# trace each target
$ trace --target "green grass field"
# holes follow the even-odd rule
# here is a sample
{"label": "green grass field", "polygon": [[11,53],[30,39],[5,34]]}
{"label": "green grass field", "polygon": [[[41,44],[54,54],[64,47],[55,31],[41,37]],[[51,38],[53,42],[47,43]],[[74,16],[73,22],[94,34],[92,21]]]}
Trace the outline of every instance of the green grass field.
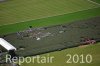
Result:
{"label": "green grass field", "polygon": [[35,27],[47,26],[60,24],[68,22],[71,22],[77,20],[89,18],[94,16],[98,16],[100,15],[99,11],[100,13],[100,8],[98,8],[100,5],[93,3],[87,0],[86,1],[82,0],[76,0],[78,1],[72,0],[62,0],[64,1],[56,0],[37,0],[39,1],[35,0],[29,0],[31,1],[24,0],[18,1],[20,0],[10,0],[12,1],[8,0],[10,1],[0,3],[0,26],[1,24],[0,29],[0,35],[5,34],[6,34],[19,31],[20,30],[26,29],[27,28],[31,25]]}
{"label": "green grass field", "polygon": [[48,17],[60,15],[65,14],[71,13],[84,10],[95,8],[99,6],[99,5],[92,3],[87,0],[86,1],[82,0],[76,0],[78,1],[72,0],[61,0],[63,1],[57,0],[37,0],[39,1],[35,0],[29,0],[31,1],[23,0],[11,0],[11,1],[9,0],[9,1],[1,3],[0,4],[0,18],[1,16],[0,21],[0,25],[10,24],[14,23],[12,24],[25,21],[29,21],[31,20],[43,18]]}
{"label": "green grass field", "polygon": [[[100,58],[100,53],[99,49],[100,47],[100,43],[95,44],[97,45],[93,45],[87,46],[79,47],[68,49],[61,51],[54,52],[48,53],[51,55],[49,56],[54,56],[55,58],[54,63],[48,64],[49,63],[45,64],[39,63],[41,64],[36,63],[32,64],[34,63],[28,63],[30,64],[25,63],[20,66],[96,66],[100,65],[100,61],[99,56]],[[88,54],[91,54],[93,58],[93,59],[92,63],[88,64],[89,63],[84,63],[82,64],[78,63],[74,64],[76,63],[70,63],[72,64],[68,63],[70,64],[66,63],[66,60],[68,60],[68,57],[66,57],[67,54],[71,54],[72,55],[76,54],[80,55],[83,54],[84,56]],[[45,56],[48,54],[44,54],[39,56],[43,57],[41,56]],[[85,58],[84,57],[84,59],[85,59]]]}
{"label": "green grass field", "polygon": [[99,4],[100,4],[100,0],[91,0],[93,1]]}
{"label": "green grass field", "polygon": [[[0,5],[0,35],[10,34],[11,33],[16,32],[21,30],[26,29],[30,26],[37,27],[48,26],[61,24],[66,23],[73,22],[78,20],[82,20],[97,16],[100,16],[100,5],[89,1],[87,0],[7,0],[9,1],[1,2]],[[60,51],[52,52],[48,54],[52,55],[55,56],[56,59],[55,59],[53,64],[40,64],[36,63],[34,64],[30,63],[28,64],[24,63],[20,66],[96,66],[100,65],[100,58],[99,60],[100,54],[100,50],[99,52],[100,47],[100,43],[97,43],[99,44],[83,47],[79,47],[68,49],[67,49]],[[93,62],[89,64],[82,64],[78,63],[76,64],[72,63],[72,64],[65,63],[65,61],[69,58],[66,58],[66,54],[68,54],[68,53],[72,55],[77,54],[85,54],[83,55],[91,54],[93,57]],[[100,3],[100,0],[91,0],[98,3]],[[42,56],[46,56],[47,54],[42,54],[44,55],[39,55]]]}

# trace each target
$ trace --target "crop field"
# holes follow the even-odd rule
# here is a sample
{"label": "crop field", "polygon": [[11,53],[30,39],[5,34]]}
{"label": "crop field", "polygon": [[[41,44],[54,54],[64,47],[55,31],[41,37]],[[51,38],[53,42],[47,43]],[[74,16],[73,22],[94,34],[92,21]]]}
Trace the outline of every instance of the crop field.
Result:
{"label": "crop field", "polygon": [[98,4],[96,4],[92,2],[89,1],[91,0],[85,0],[87,1],[81,0],[76,0],[78,1],[72,0],[61,0],[63,1],[57,0],[30,0],[31,1],[25,0],[7,0],[9,1],[1,2],[0,5],[0,34],[6,34],[19,31],[20,30],[22,30],[28,28],[30,25],[34,27],[47,26],[60,24],[68,22],[71,22],[75,20],[79,20],[89,18],[94,16],[98,16],[100,15],[99,10],[100,12],[100,5]]}
{"label": "crop field", "polygon": [[[14,52],[20,57],[21,56],[27,57],[39,55],[40,56],[45,56],[49,54],[54,56],[55,58],[54,62],[52,63],[47,63],[43,64],[39,63],[32,63],[26,64],[28,63],[24,63],[20,66],[96,66],[100,65],[100,58],[99,60],[100,54],[100,50],[99,52],[100,46],[100,0],[7,0],[0,2],[0,38],[3,38],[17,48],[17,51]],[[65,56],[68,54],[69,54],[73,55],[76,54],[81,55],[81,54],[85,55],[89,54],[92,55],[92,63],[82,63],[84,64],[76,63],[67,63],[65,62],[69,59]],[[96,42],[92,44],[90,43],[86,43],[87,38],[88,39],[93,40]],[[6,51],[5,49],[0,46],[0,50],[4,52]]]}
{"label": "crop field", "polygon": [[65,14],[71,13],[79,11],[86,10],[94,8],[97,8],[99,5],[92,3],[87,0],[86,1],[82,0],[76,0],[78,1],[72,0],[61,0],[63,1],[57,0],[37,0],[39,1],[35,0],[29,0],[31,1],[23,0],[9,0],[6,2],[0,3],[0,18],[1,16],[0,21],[1,22],[0,25],[2,25],[9,24],[28,21],[36,19],[44,18],[47,17],[60,15]]}
{"label": "crop field", "polygon": [[99,4],[100,4],[100,0],[91,0],[93,1]]}
{"label": "crop field", "polygon": [[[100,43],[95,44],[97,45],[93,45],[87,46],[79,47],[68,49],[63,50],[61,51],[53,52],[49,53],[50,55],[55,57],[54,63],[47,64],[49,63],[45,64],[39,63],[41,64],[37,63],[33,63],[27,64],[28,63],[24,63],[20,66],[96,66],[100,65],[100,58],[99,60],[100,54],[100,50],[99,52],[100,47]],[[92,63],[66,63],[66,62],[68,59],[69,58],[65,55],[70,54],[72,55],[77,54],[79,55],[83,54],[85,56],[88,54],[91,54],[93,58],[93,59]],[[45,56],[48,54],[44,54],[39,56],[43,57],[41,56]],[[85,57],[83,58],[85,59]]]}
{"label": "crop field", "polygon": [[37,55],[53,51],[57,51],[72,47],[76,47],[77,46],[82,45],[85,39],[86,38],[93,39],[97,41],[100,41],[100,25],[99,27],[100,22],[98,21],[100,21],[100,17],[94,17],[96,18],[92,18],[85,20],[81,20],[70,23],[68,23],[60,25],[47,27],[35,28],[31,28],[31,32],[30,29],[25,30],[15,33],[8,34],[4,36],[0,36],[9,42],[14,46],[17,48],[16,54],[20,56],[24,56]]}

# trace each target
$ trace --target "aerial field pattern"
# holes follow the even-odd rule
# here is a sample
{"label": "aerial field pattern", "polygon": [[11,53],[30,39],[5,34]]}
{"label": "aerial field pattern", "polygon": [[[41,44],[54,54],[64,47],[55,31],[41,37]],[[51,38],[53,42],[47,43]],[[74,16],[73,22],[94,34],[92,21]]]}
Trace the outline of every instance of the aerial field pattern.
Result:
{"label": "aerial field pattern", "polygon": [[3,2],[5,3],[0,3],[0,18],[1,16],[0,21],[1,22],[0,25],[10,24],[14,23],[13,24],[15,23],[28,21],[37,19],[49,17],[54,16],[66,14],[80,11],[85,10],[91,9],[94,8],[99,7],[99,5],[94,3],[89,2],[91,1],[85,0],[87,1],[81,0],[76,0],[78,1],[72,0],[61,0],[63,1],[57,0],[37,0],[39,1],[35,0],[29,0],[31,1],[23,0],[19,1],[21,0],[11,0],[13,1]]}
{"label": "aerial field pattern", "polygon": [[[13,49],[13,51],[17,58],[18,57],[23,57],[25,58],[30,57],[43,56],[47,56],[48,54],[54,56],[55,58],[53,61],[53,63],[37,63],[36,59],[35,62],[36,63],[22,63],[21,65],[17,63],[14,63],[15,65],[26,66],[96,66],[100,65],[100,58],[99,60],[100,54],[100,50],[99,52],[100,46],[100,0],[0,0],[0,38],[2,38],[9,43],[10,43],[18,50],[14,51]],[[0,43],[0,66],[11,66],[14,64],[13,63],[9,63],[8,61],[6,65],[4,60],[5,60],[4,56],[7,54],[10,54],[10,51],[7,51]],[[71,58],[69,61],[73,62],[71,63],[67,63],[67,61],[69,57],[65,56],[69,54],[70,56],[71,54]],[[80,63],[80,59],[81,61],[83,58],[84,63]],[[13,57],[13,53],[11,53],[12,55]],[[88,55],[88,59],[87,57]],[[78,63],[77,61],[78,59]]]}
{"label": "aerial field pattern", "polygon": [[[99,60],[100,54],[99,50],[100,46],[100,43],[97,43],[97,45],[93,45],[87,46],[79,47],[68,49],[66,49],[62,51],[57,52],[53,52],[41,55],[40,54],[41,57],[46,56],[49,54],[52,56],[55,56],[56,58],[54,63],[49,64],[45,64],[39,63],[41,64],[37,63],[32,64],[34,63],[27,64],[29,63],[24,63],[20,66],[34,66],[32,65],[39,66],[96,66],[100,64],[100,58]],[[82,63],[66,63],[66,62],[68,59],[67,55],[66,57],[67,53],[71,54],[72,55],[76,54],[81,55],[82,53],[85,57],[88,53],[91,54],[93,56],[93,60],[92,63],[88,63],[90,64],[86,63],[88,64],[84,63],[80,64]],[[79,50],[80,50],[80,51],[79,52]],[[85,58],[84,57],[84,59],[85,59]]]}
{"label": "aerial field pattern", "polygon": [[20,0],[11,0],[10,2],[10,0],[6,2],[1,2],[0,5],[0,34],[5,34],[20,31],[18,30],[22,30],[26,28],[31,25],[31,26],[36,27],[47,26],[52,25],[63,24],[61,23],[71,22],[75,20],[79,20],[84,19],[91,17],[100,15],[99,10],[100,12],[100,5],[92,2],[89,0],[83,1],[85,0],[76,0],[78,1],[72,0],[62,0],[64,1],[56,0],[29,0],[31,1],[24,0],[18,1]]}

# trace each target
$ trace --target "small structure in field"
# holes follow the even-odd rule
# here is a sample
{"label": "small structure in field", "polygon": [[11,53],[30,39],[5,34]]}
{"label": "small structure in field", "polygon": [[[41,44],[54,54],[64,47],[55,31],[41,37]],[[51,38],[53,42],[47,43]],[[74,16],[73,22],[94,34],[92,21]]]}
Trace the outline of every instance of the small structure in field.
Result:
{"label": "small structure in field", "polygon": [[[16,48],[8,42],[2,38],[0,38],[0,46],[6,50],[7,51],[9,51],[7,52],[11,55],[11,59],[12,58],[16,56],[15,52]],[[4,64],[5,62],[3,61],[0,63]],[[1,53],[2,55],[2,51],[1,49]],[[7,66],[9,66],[8,63]],[[7,63],[8,62],[6,62],[6,63]]]}
{"label": "small structure in field", "polygon": [[17,49],[8,42],[2,38],[0,38],[0,45],[8,51],[12,50],[16,50]]}
{"label": "small structure in field", "polygon": [[95,44],[96,42],[96,40],[88,38],[86,38],[83,43],[84,44]]}

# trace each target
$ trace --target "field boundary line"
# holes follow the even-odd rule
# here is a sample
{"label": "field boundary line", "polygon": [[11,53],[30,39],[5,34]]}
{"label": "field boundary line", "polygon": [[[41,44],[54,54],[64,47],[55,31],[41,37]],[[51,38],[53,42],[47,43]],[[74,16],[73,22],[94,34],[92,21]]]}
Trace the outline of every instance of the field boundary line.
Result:
{"label": "field boundary line", "polygon": [[[1,26],[10,25],[21,23],[28,22],[29,21],[41,19],[53,17],[65,15],[66,13],[63,13],[65,14],[60,14],[52,16],[44,17],[39,18],[35,19],[30,19],[23,21],[12,23],[1,25],[0,24],[0,28]],[[70,14],[79,12],[88,10],[92,9],[99,8],[98,6],[96,7],[86,9],[80,10],[73,12],[68,13],[66,14]]]}
{"label": "field boundary line", "polygon": [[100,6],[100,4],[91,0],[87,0],[90,2],[96,4]]}

